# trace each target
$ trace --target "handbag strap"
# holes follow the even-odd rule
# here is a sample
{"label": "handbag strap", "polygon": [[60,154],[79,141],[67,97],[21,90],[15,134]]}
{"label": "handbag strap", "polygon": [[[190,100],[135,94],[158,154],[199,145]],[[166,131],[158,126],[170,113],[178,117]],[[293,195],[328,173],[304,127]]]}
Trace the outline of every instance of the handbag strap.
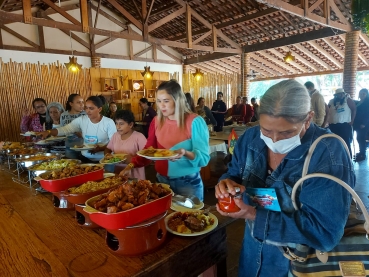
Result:
{"label": "handbag strap", "polygon": [[342,138],[334,134],[325,134],[316,139],[309,149],[307,156],[305,160],[302,172],[302,176],[295,184],[292,190],[291,197],[292,202],[295,210],[299,209],[297,205],[295,199],[297,190],[301,184],[302,185],[305,180],[318,177],[323,178],[329,179],[334,181],[345,188],[352,196],[355,201],[359,206],[364,216],[365,220],[364,227],[367,233],[366,236],[369,240],[369,215],[365,207],[365,206],[360,198],[356,193],[348,184],[334,176],[328,174],[322,173],[317,173],[307,174],[308,169],[312,155],[318,143],[323,139],[329,137],[338,138],[344,146],[349,156],[350,155],[348,148],[346,144]]}

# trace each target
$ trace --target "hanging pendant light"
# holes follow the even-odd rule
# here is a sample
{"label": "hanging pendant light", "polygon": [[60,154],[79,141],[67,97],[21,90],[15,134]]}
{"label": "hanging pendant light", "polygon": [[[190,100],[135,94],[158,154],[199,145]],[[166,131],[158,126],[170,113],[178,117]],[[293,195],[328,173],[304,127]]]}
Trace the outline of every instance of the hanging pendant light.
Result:
{"label": "hanging pendant light", "polygon": [[150,66],[144,66],[144,70],[145,71],[141,72],[142,77],[150,79],[153,75],[155,73],[150,71]]}
{"label": "hanging pendant light", "polygon": [[65,63],[66,68],[70,71],[74,73],[75,73],[79,72],[82,68],[82,65],[78,64],[77,61],[77,56],[76,58],[73,54],[72,40],[71,35],[71,30],[70,32],[70,36],[71,48],[72,56],[69,57],[69,63]]}
{"label": "hanging pendant light", "polygon": [[294,57],[290,51],[288,52],[287,52],[284,58],[284,61],[287,63],[291,63],[289,62],[295,61],[295,55]]}
{"label": "hanging pendant light", "polygon": [[196,69],[195,73],[192,73],[192,74],[197,81],[199,81],[202,77],[203,79],[204,73],[202,73],[200,69],[196,68]]}
{"label": "hanging pendant light", "polygon": [[76,73],[80,70],[82,69],[82,65],[78,64],[77,61],[77,57],[73,56],[71,57],[70,55],[69,59],[69,63],[65,63],[66,68],[70,71]]}

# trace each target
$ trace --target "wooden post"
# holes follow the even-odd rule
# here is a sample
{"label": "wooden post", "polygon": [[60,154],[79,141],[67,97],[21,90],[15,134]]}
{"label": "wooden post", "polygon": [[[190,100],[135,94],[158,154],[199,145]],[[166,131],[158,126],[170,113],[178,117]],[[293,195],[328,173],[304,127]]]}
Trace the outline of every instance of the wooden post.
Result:
{"label": "wooden post", "polygon": [[87,0],[79,0],[80,6],[81,23],[82,25],[82,32],[87,33],[89,32],[89,24],[88,11],[88,7]]}
{"label": "wooden post", "polygon": [[250,57],[248,53],[242,53],[241,56],[241,92],[242,96],[244,96],[248,97],[249,93],[249,90],[250,82],[247,77],[250,67]]}
{"label": "wooden post", "polygon": [[359,42],[360,31],[354,31],[346,33],[345,48],[344,73],[343,71],[343,88],[346,93],[349,93],[352,98],[354,98],[356,93],[356,78],[358,62]]}
{"label": "wooden post", "polygon": [[32,24],[32,17],[31,4],[31,0],[22,0],[23,7],[23,11],[24,23],[28,24]]}
{"label": "wooden post", "polygon": [[146,0],[142,0],[142,17],[143,29],[142,33],[143,35],[143,39],[146,43],[148,40],[149,33],[148,28],[148,20],[146,23],[145,20],[147,16],[147,4]]}

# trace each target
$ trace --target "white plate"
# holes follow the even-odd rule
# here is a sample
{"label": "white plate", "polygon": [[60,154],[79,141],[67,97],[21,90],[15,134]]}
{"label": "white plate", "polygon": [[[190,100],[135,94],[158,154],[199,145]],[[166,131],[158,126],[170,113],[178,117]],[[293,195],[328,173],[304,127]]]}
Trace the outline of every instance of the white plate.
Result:
{"label": "white plate", "polygon": [[214,224],[210,226],[209,226],[204,230],[200,232],[190,233],[191,234],[179,233],[174,231],[170,229],[167,225],[167,224],[169,220],[175,213],[172,213],[165,217],[165,223],[167,231],[173,234],[181,236],[197,236],[205,234],[209,232],[210,232],[216,228],[218,224],[218,220],[216,216],[210,213],[208,214],[213,220],[214,218]]}
{"label": "white plate", "polygon": [[84,147],[80,148],[70,147],[71,150],[77,151],[90,150],[94,148],[95,147],[89,146],[84,145]]}
{"label": "white plate", "polygon": [[53,137],[46,138],[45,141],[60,141],[65,139],[67,137],[63,136],[58,137],[56,136],[51,136]]}
{"label": "white plate", "polygon": [[202,201],[199,205],[195,205],[194,208],[190,208],[182,206],[172,201],[171,206],[170,208],[174,211],[183,212],[190,212],[195,210],[199,210],[203,208],[204,207],[204,203]]}
{"label": "white plate", "polygon": [[105,163],[103,162],[104,158],[103,158],[98,162],[101,164],[107,165],[121,163],[125,161],[126,159],[126,155],[124,154],[113,154],[113,157],[117,157],[116,156],[121,158],[122,160],[115,162]]}
{"label": "white plate", "polygon": [[22,133],[19,135],[26,136],[34,136],[37,134],[34,132],[25,132],[27,133]]}
{"label": "white plate", "polygon": [[41,140],[37,142],[35,142],[35,144],[40,145],[48,145],[53,143],[51,142],[49,142],[45,140]]}
{"label": "white plate", "polygon": [[164,157],[160,157],[146,156],[140,153],[140,151],[143,151],[141,150],[136,153],[137,155],[145,158],[151,160],[155,161],[160,160],[169,160],[169,159],[177,157],[180,154],[176,154],[172,156]]}
{"label": "white plate", "polygon": [[105,173],[103,174],[104,178],[113,177],[117,176],[113,173]]}

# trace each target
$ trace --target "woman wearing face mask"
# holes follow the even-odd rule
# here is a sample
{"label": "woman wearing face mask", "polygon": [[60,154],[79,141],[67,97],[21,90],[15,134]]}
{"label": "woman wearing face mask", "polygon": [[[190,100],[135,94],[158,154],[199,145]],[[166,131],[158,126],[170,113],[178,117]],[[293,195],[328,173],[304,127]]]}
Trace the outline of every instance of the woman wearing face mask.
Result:
{"label": "woman wearing face mask", "polygon": [[55,136],[62,136],[72,134],[76,132],[81,132],[84,140],[84,144],[88,146],[94,146],[94,148],[90,150],[85,150],[81,151],[82,157],[81,157],[84,162],[96,162],[100,160],[104,157],[104,151],[108,143],[116,131],[116,127],[113,120],[101,115],[102,108],[105,102],[104,96],[90,96],[86,101],[85,107],[87,115],[82,116],[74,120],[69,124],[63,127],[58,128],[39,133],[43,138],[47,137],[48,135]]}
{"label": "woman wearing face mask", "polygon": [[[200,172],[201,167],[206,166],[210,159],[209,152],[209,132],[204,120],[199,116],[189,110],[184,93],[183,93],[180,85],[174,79],[160,84],[157,91],[157,98],[158,116],[156,116],[150,126],[148,139],[145,148],[151,147],[155,148],[175,150],[178,155],[173,161],[161,160],[155,162],[155,168],[158,173],[157,176],[159,182],[169,184],[171,188],[175,193],[183,195],[195,195],[201,200],[203,200],[203,183],[201,179]],[[119,175],[126,175],[133,168],[149,165],[151,161],[138,156],[134,156],[129,164]]]}
{"label": "woman wearing face mask", "polygon": [[[239,276],[271,276],[272,271],[276,276],[288,276],[291,262],[283,254],[278,246],[287,247],[293,252],[296,244],[303,244],[316,249],[327,251],[331,250],[341,239],[348,215],[351,197],[347,191],[332,180],[321,178],[314,178],[306,180],[296,198],[297,206],[301,208],[297,212],[293,206],[290,196],[294,184],[302,175],[302,168],[310,146],[320,136],[330,132],[312,123],[313,113],[310,107],[310,97],[304,86],[294,80],[285,80],[271,87],[261,99],[259,111],[260,117],[260,125],[249,129],[237,142],[232,159],[228,166],[228,172],[222,176],[220,181],[216,187],[215,196],[219,199],[236,194],[236,186],[243,192],[243,199],[235,199],[235,203],[241,210],[234,213],[226,213],[217,208],[222,215],[246,220],[245,232],[239,267]],[[312,156],[308,173],[323,173],[335,176],[354,188],[355,177],[351,160],[342,143],[337,138],[325,138],[319,142]],[[266,206],[256,206],[252,199],[247,193],[260,188],[267,190],[275,190],[280,211],[271,210]]]}
{"label": "woman wearing face mask", "polygon": [[32,101],[32,105],[36,112],[37,113],[35,113],[31,115],[29,110],[24,108],[21,123],[21,133],[25,133],[29,131],[38,132],[40,132],[44,130],[44,125],[46,121],[46,108],[47,106],[46,101],[42,98],[36,98]]}

